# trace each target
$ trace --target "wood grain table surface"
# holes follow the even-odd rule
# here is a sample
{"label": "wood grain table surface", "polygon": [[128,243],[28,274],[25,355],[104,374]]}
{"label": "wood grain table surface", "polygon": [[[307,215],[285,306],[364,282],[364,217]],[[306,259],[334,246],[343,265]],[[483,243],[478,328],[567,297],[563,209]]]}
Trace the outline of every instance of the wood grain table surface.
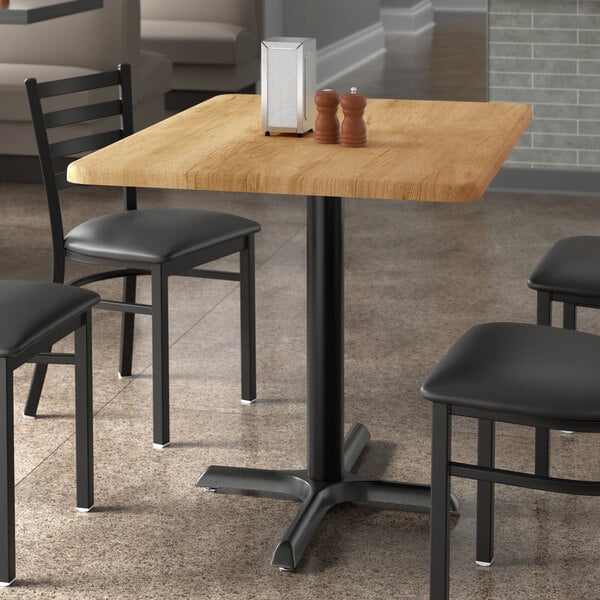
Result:
{"label": "wood grain table surface", "polygon": [[531,107],[519,104],[470,102],[369,99],[365,114],[367,125],[368,147],[358,148],[315,144],[312,132],[301,138],[285,134],[266,137],[260,127],[260,97],[253,95],[221,95],[204,102],[72,163],[68,170],[68,181],[85,184],[303,195],[433,201],[466,201],[479,199],[531,121]]}

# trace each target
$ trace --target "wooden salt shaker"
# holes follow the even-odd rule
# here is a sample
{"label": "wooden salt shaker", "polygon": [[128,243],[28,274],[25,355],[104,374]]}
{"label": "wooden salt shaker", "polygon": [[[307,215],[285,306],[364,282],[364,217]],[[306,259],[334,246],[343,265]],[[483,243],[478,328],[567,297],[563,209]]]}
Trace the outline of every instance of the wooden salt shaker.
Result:
{"label": "wooden salt shaker", "polygon": [[315,101],[318,113],[315,123],[314,130],[314,139],[316,143],[323,144],[336,144],[340,142],[340,123],[337,114],[339,103],[339,95],[334,90],[328,89],[318,91],[315,95]]}
{"label": "wooden salt shaker", "polygon": [[344,118],[341,128],[341,145],[348,147],[363,147],[367,145],[366,124],[363,118],[365,108],[367,104],[367,101],[363,94],[358,93],[357,87],[352,87],[349,93],[344,94],[341,99],[341,104],[344,114]]}

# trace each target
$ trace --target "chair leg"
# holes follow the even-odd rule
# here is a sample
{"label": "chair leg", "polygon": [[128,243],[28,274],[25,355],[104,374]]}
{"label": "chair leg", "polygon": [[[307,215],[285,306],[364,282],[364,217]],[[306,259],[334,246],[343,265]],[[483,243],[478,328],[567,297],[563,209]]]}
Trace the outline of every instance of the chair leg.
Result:
{"label": "chair leg", "polygon": [[[24,411],[24,417],[35,418],[36,416],[43,387],[48,367],[48,364],[35,364],[34,371]],[[51,352],[51,347],[44,349],[45,352]]]}
{"label": "chair leg", "polygon": [[535,461],[534,472],[536,476],[548,477],[549,471],[550,433],[548,429],[537,427],[535,429]]}
{"label": "chair leg", "polygon": [[[481,566],[491,566],[494,559],[494,483],[480,480],[477,484],[477,510],[476,563]],[[493,468],[495,455],[495,422],[490,420],[478,419],[478,466]]]}
{"label": "chair leg", "polygon": [[[576,330],[576,323],[577,319],[576,312],[577,305],[573,303],[569,303],[565,302],[563,305],[563,328],[571,330]],[[574,434],[574,431],[568,430],[562,430],[561,433],[563,434],[570,435]]]}
{"label": "chair leg", "polygon": [[152,269],[151,277],[152,293],[152,319],[153,395],[153,443],[155,448],[162,448],[168,446],[170,442],[169,425],[169,343],[168,320],[168,278],[162,265],[154,265]]}
{"label": "chair leg", "polygon": [[[537,476],[548,476],[550,467],[550,437],[548,429],[537,427],[535,430],[535,467],[534,471]],[[537,325],[551,326],[552,322],[552,301],[551,294],[547,292],[538,292],[537,297]]]}
{"label": "chair leg", "polygon": [[[39,403],[47,371],[49,365],[43,364],[36,364],[31,382],[28,396],[24,410],[24,417],[35,418],[37,413]],[[53,255],[52,260],[53,264],[52,271],[52,281],[56,283],[64,283],[65,267],[65,256],[62,247],[62,231],[60,234],[60,241],[57,242],[55,236],[56,232],[53,226]],[[45,352],[51,352],[51,346],[42,350]]]}
{"label": "chair leg", "polygon": [[567,303],[566,301],[563,305],[563,328],[572,330],[576,330],[576,305],[573,303]]}
{"label": "chair leg", "polygon": [[92,380],[92,351],[91,328],[91,310],[83,316],[84,323],[75,332],[75,375],[76,417],[76,468],[77,510],[81,512],[87,512],[93,507],[94,501],[93,434],[93,403]]}
{"label": "chair leg", "polygon": [[552,301],[551,294],[547,292],[537,292],[537,324],[540,325],[551,326],[552,322]]}
{"label": "chair leg", "polygon": [[241,318],[241,368],[242,390],[242,403],[247,404],[255,402],[256,398],[256,348],[255,325],[255,272],[254,249],[254,236],[250,235],[247,239],[247,248],[240,252],[240,296]]}
{"label": "chair leg", "polygon": [[[122,315],[119,375],[121,377],[130,377],[132,373],[132,359],[133,349],[134,329],[135,313],[125,312]],[[137,278],[135,275],[125,276],[123,283],[123,301],[127,303],[135,303],[136,297],[136,288]]]}
{"label": "chair leg", "polygon": [[449,470],[451,443],[451,425],[449,408],[446,404],[433,403],[432,451],[432,483],[431,487],[430,548],[431,555],[430,572],[430,600],[449,600],[449,532],[450,498],[451,492]]}
{"label": "chair leg", "polygon": [[15,580],[15,509],[14,480],[14,441],[13,418],[13,373],[6,359],[0,359],[0,586],[8,586]]}

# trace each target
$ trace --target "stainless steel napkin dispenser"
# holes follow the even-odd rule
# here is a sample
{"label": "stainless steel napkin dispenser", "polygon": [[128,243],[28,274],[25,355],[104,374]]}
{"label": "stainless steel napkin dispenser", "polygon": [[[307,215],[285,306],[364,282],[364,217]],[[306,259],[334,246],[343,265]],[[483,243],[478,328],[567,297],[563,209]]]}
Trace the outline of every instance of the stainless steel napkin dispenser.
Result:
{"label": "stainless steel napkin dispenser", "polygon": [[274,37],[262,42],[261,53],[261,80],[262,128],[266,135],[284,132],[302,134],[313,128],[316,116],[314,97],[316,90],[316,40],[311,38]]}

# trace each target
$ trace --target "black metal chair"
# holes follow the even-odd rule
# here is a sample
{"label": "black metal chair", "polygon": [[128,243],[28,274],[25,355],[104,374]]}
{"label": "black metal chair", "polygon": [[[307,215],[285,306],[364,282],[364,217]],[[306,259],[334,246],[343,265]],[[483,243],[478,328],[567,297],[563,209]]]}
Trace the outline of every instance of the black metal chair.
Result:
{"label": "black metal chair", "polygon": [[[449,542],[450,476],[477,480],[477,515],[476,562],[484,567],[493,563],[494,483],[564,493],[586,495],[600,495],[600,482],[562,479],[543,475],[494,468],[494,430],[496,421],[525,425],[537,428],[593,432],[600,432],[600,337],[586,333],[527,324],[493,323],[474,327],[461,337],[429,374],[421,389],[424,397],[433,402],[432,453],[431,566],[430,600],[447,600],[449,596]],[[459,415],[478,419],[478,445],[476,465],[451,461],[451,415]]]}
{"label": "black metal chair", "polygon": [[[555,243],[539,262],[530,276],[528,283],[529,287],[537,291],[537,324],[551,326],[552,322],[552,302],[563,302],[563,328],[576,330],[576,312],[578,307],[600,308],[600,236],[576,236],[562,239]],[[539,475],[548,475],[550,466],[550,438],[548,429],[538,428],[536,432],[535,460],[535,472]]]}
{"label": "black metal chair", "polygon": [[[124,278],[123,301],[101,300],[99,308],[123,311],[119,375],[125,377],[131,375],[132,361],[134,313],[152,315],[154,447],[166,447],[169,443],[168,277],[174,275],[240,281],[241,299],[241,351],[242,403],[253,403],[256,398],[254,278],[254,234],[260,230],[260,225],[245,218],[213,211],[163,208],[137,210],[136,189],[124,188],[125,210],[91,219],[83,223],[64,236],[58,191],[68,185],[65,172],[55,172],[55,163],[105,146],[133,133],[131,70],[125,63],[114,71],[42,83],[30,78],[26,83],[50,214],[53,257],[53,282],[64,282],[65,257],[81,262],[109,266],[112,270],[76,279],[68,283],[78,286],[113,278]],[[117,99],[46,112],[42,109],[42,99],[116,86],[120,93]],[[86,136],[49,143],[47,129],[91,121],[120,115],[120,127]],[[25,411],[25,416],[35,416],[48,365],[37,365]],[[235,253],[240,254],[240,272],[195,269],[195,267]],[[139,275],[151,275],[152,305],[136,303],[136,280]]]}
{"label": "black metal chair", "polygon": [[[0,281],[0,586],[9,586],[15,580],[15,520],[13,398],[13,372],[24,363],[51,364],[70,364],[75,366],[76,445],[77,510],[87,513],[93,506],[93,426],[91,334],[91,309],[101,298],[91,291],[53,283],[22,281]],[[72,332],[76,333],[74,353],[50,353],[45,350]]]}

